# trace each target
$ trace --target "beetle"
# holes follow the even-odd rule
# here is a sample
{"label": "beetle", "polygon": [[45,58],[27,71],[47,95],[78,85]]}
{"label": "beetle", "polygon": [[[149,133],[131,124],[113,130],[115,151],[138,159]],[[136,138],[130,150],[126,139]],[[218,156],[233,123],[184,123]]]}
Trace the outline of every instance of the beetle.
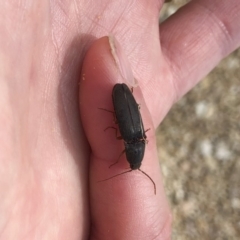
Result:
{"label": "beetle", "polygon": [[[149,130],[149,129],[145,131],[144,128],[141,115],[139,110],[139,106],[136,101],[132,93],[132,92],[126,84],[123,83],[114,85],[112,92],[112,99],[114,107],[114,112],[101,108],[100,109],[113,113],[121,135],[118,139],[123,139],[124,141],[125,150],[121,153],[126,153],[126,158],[130,165],[130,170],[121,173],[114,176],[101,181],[100,182],[108,180],[115,177],[126,173],[135,170],[139,170],[150,179],[154,186],[154,192],[156,195],[156,187],[155,183],[150,176],[140,169],[141,165],[144,155],[145,150],[145,146],[147,142],[147,138],[145,132]],[[107,127],[105,130],[112,128],[116,130],[116,137],[117,135],[117,128],[113,127]],[[111,165],[110,167],[116,164],[118,161]]]}

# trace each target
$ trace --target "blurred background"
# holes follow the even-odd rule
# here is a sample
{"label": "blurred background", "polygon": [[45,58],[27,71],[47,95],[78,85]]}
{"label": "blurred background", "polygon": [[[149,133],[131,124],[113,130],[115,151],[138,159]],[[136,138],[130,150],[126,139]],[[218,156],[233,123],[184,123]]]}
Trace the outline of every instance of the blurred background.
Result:
{"label": "blurred background", "polygon": [[[173,230],[172,239],[175,240],[231,240],[240,239],[240,48],[224,60],[206,77],[191,91],[174,106],[157,130],[157,135],[159,155],[165,182],[165,187],[172,210],[173,216]],[[170,15],[174,13],[180,7],[189,1],[184,0],[173,0],[172,2],[164,4],[159,21],[162,21]]]}

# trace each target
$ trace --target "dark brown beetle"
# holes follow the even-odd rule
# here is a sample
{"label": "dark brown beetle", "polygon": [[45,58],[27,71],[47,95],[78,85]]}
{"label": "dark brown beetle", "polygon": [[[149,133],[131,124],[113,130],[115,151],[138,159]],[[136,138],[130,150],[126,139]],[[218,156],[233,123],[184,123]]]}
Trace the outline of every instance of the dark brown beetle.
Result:
{"label": "dark brown beetle", "polygon": [[[116,120],[117,124],[118,124],[121,137],[116,137],[119,139],[123,139],[124,141],[125,148],[124,152],[126,153],[126,157],[131,169],[104,180],[105,181],[120,175],[124,174],[133,170],[139,170],[149,178],[152,182],[154,186],[154,192],[156,195],[156,186],[154,182],[150,176],[140,169],[141,164],[144,156],[145,148],[146,142],[147,144],[146,136],[141,116],[139,109],[139,106],[136,101],[131,91],[126,84],[118,84],[114,85],[112,93],[112,97],[114,108],[114,113]],[[109,127],[105,129],[112,128],[116,129],[117,134],[117,129],[113,127]],[[105,110],[109,112],[113,112],[105,109],[99,108]],[[110,166],[110,167],[118,162],[118,161]]]}

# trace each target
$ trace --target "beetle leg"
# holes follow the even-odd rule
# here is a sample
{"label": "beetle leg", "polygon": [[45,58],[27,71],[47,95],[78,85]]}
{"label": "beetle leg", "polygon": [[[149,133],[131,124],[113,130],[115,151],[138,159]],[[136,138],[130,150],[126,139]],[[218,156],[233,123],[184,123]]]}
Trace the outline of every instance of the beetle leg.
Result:
{"label": "beetle leg", "polygon": [[98,108],[98,109],[103,110],[109,112],[113,114],[115,114],[115,112],[107,109],[102,108]]}
{"label": "beetle leg", "polygon": [[117,121],[115,112],[107,109],[102,108],[98,108],[98,109],[108,112],[112,113],[113,115],[114,120],[113,120],[115,124],[118,124]]}
{"label": "beetle leg", "polygon": [[143,132],[145,132],[145,133],[151,129],[149,128]]}
{"label": "beetle leg", "polygon": [[105,131],[110,128],[115,129],[116,134],[116,138],[119,140],[122,140],[122,136],[117,136],[118,134],[118,129],[115,127],[108,127],[103,130]]}
{"label": "beetle leg", "polygon": [[118,159],[117,161],[109,166],[110,169],[113,165],[114,165],[118,163]]}
{"label": "beetle leg", "polygon": [[113,165],[117,164],[120,158],[125,152],[125,150],[123,150],[119,156],[116,162],[110,165],[109,167],[110,169]]}

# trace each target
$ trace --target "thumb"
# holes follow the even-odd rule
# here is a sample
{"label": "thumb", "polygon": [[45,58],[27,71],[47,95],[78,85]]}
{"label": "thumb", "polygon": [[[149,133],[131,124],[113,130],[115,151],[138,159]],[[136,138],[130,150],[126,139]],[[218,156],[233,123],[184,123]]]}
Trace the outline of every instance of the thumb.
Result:
{"label": "thumb", "polygon": [[125,81],[124,76],[130,77],[130,68],[128,63],[117,42],[112,38],[105,37],[96,41],[89,50],[85,58],[82,71],[82,77],[80,83],[80,110],[84,129],[92,150],[90,164],[90,182],[91,230],[91,239],[170,239],[170,234],[171,216],[164,191],[161,173],[158,161],[155,138],[155,130],[152,123],[151,118],[145,104],[139,88],[134,88],[133,94],[141,107],[140,111],[143,119],[144,126],[151,129],[146,134],[149,142],[146,146],[145,154],[140,169],[152,178],[156,185],[156,196],[154,193],[154,188],[152,182],[141,171],[132,171],[102,182],[98,182],[123,172],[129,167],[125,154],[121,156],[118,163],[110,168],[108,167],[118,160],[120,154],[124,148],[123,141],[117,141],[115,132],[110,129],[104,132],[104,129],[109,126],[119,127],[113,121],[113,115],[98,108],[104,108],[113,112],[112,96],[112,88],[116,83]]}

